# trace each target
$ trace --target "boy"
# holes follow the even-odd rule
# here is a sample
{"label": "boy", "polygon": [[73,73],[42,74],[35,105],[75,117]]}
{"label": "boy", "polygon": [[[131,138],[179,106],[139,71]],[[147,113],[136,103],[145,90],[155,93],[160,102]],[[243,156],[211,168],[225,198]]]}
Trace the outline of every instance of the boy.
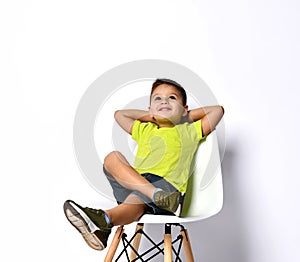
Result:
{"label": "boy", "polygon": [[153,83],[150,98],[150,106],[148,111],[138,110],[119,110],[115,112],[115,118],[118,124],[138,142],[138,149],[133,168],[120,152],[111,152],[104,160],[104,171],[113,189],[114,195],[119,205],[108,210],[84,208],[69,199],[64,204],[64,212],[69,221],[82,235],[89,246],[97,250],[103,250],[107,245],[107,240],[113,226],[128,224],[138,220],[144,213],[174,215],[181,201],[181,193],[185,193],[192,160],[200,141],[214,129],[224,114],[223,106],[209,106],[188,111],[186,93],[182,86],[170,79],[158,79]]}

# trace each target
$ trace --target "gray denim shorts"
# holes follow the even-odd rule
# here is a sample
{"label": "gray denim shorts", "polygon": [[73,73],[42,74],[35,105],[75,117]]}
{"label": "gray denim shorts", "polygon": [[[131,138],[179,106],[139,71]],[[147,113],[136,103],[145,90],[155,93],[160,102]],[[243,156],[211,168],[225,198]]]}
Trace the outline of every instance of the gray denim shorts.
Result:
{"label": "gray denim shorts", "polygon": [[[105,174],[113,190],[113,193],[116,200],[118,204],[119,204],[125,201],[125,200],[130,194],[134,194],[141,198],[147,206],[146,212],[144,212],[148,214],[167,215],[174,215],[174,214],[168,211],[159,208],[152,202],[153,201],[138,191],[133,191],[126,188],[119,184],[112,176],[112,175],[107,172],[103,166],[104,175]],[[149,173],[140,174],[157,188],[160,188],[167,192],[172,192],[179,191],[163,178],[157,175]]]}

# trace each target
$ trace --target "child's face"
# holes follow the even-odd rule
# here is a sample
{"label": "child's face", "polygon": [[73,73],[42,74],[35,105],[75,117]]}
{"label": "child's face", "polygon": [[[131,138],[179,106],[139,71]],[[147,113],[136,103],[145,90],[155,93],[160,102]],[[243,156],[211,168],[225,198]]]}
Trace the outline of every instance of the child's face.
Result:
{"label": "child's face", "polygon": [[182,104],[182,98],[181,94],[174,86],[167,84],[158,85],[152,94],[150,107],[149,109],[150,113],[154,115],[154,117],[158,123],[162,122],[163,123],[169,123],[169,125],[174,125],[178,124],[181,120],[182,116],[186,115],[188,107]]}

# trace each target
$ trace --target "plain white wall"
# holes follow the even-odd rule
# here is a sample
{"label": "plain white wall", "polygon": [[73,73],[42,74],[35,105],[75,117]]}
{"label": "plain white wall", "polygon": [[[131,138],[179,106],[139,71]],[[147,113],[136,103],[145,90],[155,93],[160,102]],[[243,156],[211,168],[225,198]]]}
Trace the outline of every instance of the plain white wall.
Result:
{"label": "plain white wall", "polygon": [[84,205],[106,208],[113,204],[102,199],[85,181],[79,170],[73,153],[72,136],[72,126],[78,102],[89,85],[104,72],[122,63],[140,59],[156,58],[168,60],[182,64],[197,73],[211,87],[219,102],[225,107],[226,141],[226,153],[223,160],[224,198],[224,208],[217,216],[188,226],[193,245],[196,261],[253,262],[268,262],[299,261],[300,214],[298,206],[300,180],[299,175],[299,144],[298,99],[300,56],[299,18],[300,4],[295,0],[255,0],[169,1],[163,0],[137,1],[67,1],[13,0],[0,2],[1,54],[1,93],[0,97],[1,127],[1,202],[2,242],[1,255],[10,261],[25,259],[49,261],[101,261],[106,253],[90,250],[64,218],[61,204],[70,197]]}

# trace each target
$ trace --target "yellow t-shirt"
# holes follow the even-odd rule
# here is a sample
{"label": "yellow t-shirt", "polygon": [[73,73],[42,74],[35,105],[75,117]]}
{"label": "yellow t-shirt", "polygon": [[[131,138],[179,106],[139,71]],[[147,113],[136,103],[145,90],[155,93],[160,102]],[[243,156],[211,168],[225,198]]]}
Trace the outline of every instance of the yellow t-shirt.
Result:
{"label": "yellow t-shirt", "polygon": [[177,125],[171,128],[159,128],[155,123],[141,123],[138,119],[134,123],[132,131],[132,138],[138,142],[138,148],[134,163],[135,170],[141,174],[146,173],[151,173],[162,177],[181,192],[185,192],[190,171],[191,164],[195,153],[198,147],[199,143],[203,138],[202,133],[202,122],[199,120],[193,123],[185,123]]}

